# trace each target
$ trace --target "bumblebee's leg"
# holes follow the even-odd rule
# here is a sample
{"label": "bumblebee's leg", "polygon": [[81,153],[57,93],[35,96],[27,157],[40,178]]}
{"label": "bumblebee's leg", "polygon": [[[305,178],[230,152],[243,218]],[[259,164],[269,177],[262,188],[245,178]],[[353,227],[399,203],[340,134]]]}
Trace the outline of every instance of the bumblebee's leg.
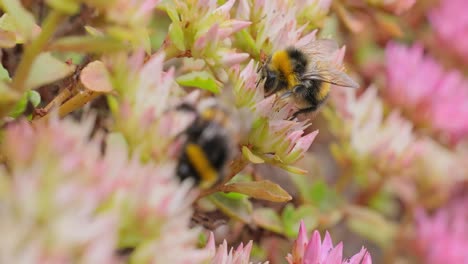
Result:
{"label": "bumblebee's leg", "polygon": [[290,121],[294,119],[300,114],[312,112],[316,110],[317,110],[317,106],[311,106],[313,107],[309,107],[307,108],[301,109],[295,112],[288,120]]}

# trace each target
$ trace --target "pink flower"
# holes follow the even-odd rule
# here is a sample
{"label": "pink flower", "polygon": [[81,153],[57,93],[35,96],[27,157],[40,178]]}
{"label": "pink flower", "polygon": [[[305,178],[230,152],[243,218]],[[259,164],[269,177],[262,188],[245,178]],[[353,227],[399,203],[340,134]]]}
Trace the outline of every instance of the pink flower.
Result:
{"label": "pink flower", "polygon": [[98,207],[103,203],[110,193],[111,179],[99,172],[102,165],[100,154],[100,145],[95,141],[89,141],[88,137],[91,131],[92,119],[79,125],[67,120],[63,121],[51,120],[49,124],[39,124],[34,127],[25,122],[10,125],[5,132],[5,141],[1,148],[1,153],[7,155],[8,171],[1,167],[0,176],[0,205],[0,231],[4,238],[0,242],[0,263],[64,263],[76,261],[87,263],[114,263],[116,260],[114,252],[117,242],[117,215],[111,212],[98,211]]}
{"label": "pink flower", "polygon": [[[181,1],[173,1],[165,7],[174,23],[169,28],[170,32],[177,30],[175,34],[170,34],[172,42],[178,45],[168,45],[166,51],[170,54],[176,54],[190,50],[191,57],[202,59],[210,65],[217,65],[232,66],[238,64],[248,58],[249,55],[245,53],[237,53],[232,47],[232,40],[233,34],[241,30],[250,26],[253,22],[246,20],[232,19],[230,12],[236,0],[230,0],[219,6],[217,1]],[[184,25],[183,29],[179,25]]]}
{"label": "pink flower", "polygon": [[119,132],[107,136],[104,152],[101,136],[89,138],[95,121],[90,117],[80,123],[69,120],[60,120],[53,118],[47,123],[38,123],[33,127],[26,122],[10,125],[5,132],[5,144],[1,145],[0,152],[7,157],[8,170],[0,166],[0,231],[6,239],[0,240],[0,263],[69,263],[75,261],[86,263],[117,263],[116,251],[121,247],[135,248],[130,258],[137,263],[200,263],[208,258],[209,251],[195,248],[200,230],[188,228],[192,213],[191,205],[195,195],[191,190],[191,184],[187,181],[180,184],[174,173],[175,164],[167,157],[156,163],[149,161],[142,165],[139,153],[130,154],[126,141]]}
{"label": "pink flower", "polygon": [[390,102],[398,106],[419,125],[429,125],[436,131],[447,137],[452,141],[458,141],[468,135],[468,103],[468,81],[463,78],[462,74],[456,71],[446,71],[432,58],[423,54],[423,49],[419,44],[409,48],[395,43],[391,43],[386,47],[387,79],[387,87],[385,93]]}
{"label": "pink flower", "polygon": [[247,264],[251,263],[250,260],[250,255],[252,247],[252,240],[245,246],[241,243],[236,249],[232,248],[228,251],[228,245],[225,239],[222,244],[216,249],[213,233],[210,233],[209,239],[206,247],[210,252],[212,257],[210,264]]}
{"label": "pink flower", "polygon": [[304,224],[301,220],[298,237],[293,245],[292,252],[286,258],[289,264],[371,264],[372,260],[370,255],[364,247],[356,254],[349,259],[343,260],[342,254],[343,246],[341,242],[333,248],[331,237],[327,231],[322,243],[319,231],[314,231],[310,241],[309,242]]}
{"label": "pink flower", "polygon": [[468,64],[468,18],[466,15],[468,8],[466,1],[462,0],[446,0],[438,2],[440,4],[429,13],[429,20],[431,23],[441,41],[449,48],[462,57],[462,59]]}
{"label": "pink flower", "polygon": [[422,210],[418,211],[416,216],[417,220],[416,233],[416,242],[424,263],[430,264],[453,263],[468,263],[468,232],[468,196],[453,200],[445,207],[440,209],[432,216],[430,216]]}
{"label": "pink flower", "polygon": [[[299,3],[292,5],[287,1],[266,1],[256,0],[251,5],[245,1],[241,1],[237,10],[237,17],[244,19],[256,19],[261,18],[252,30],[255,36],[256,47],[265,51],[270,52],[274,50],[285,48],[290,45],[295,45],[302,39],[309,41],[314,40],[316,31],[309,33],[305,33],[306,26],[298,25],[297,18],[299,12],[307,10],[305,8],[310,6],[315,10],[320,10],[321,6],[315,3],[306,3],[302,1]],[[308,13],[308,18],[314,17],[310,9]],[[327,1],[323,1],[325,6],[327,5]]]}
{"label": "pink flower", "polygon": [[347,89],[342,89],[334,92],[332,99],[337,107],[338,113],[343,121],[340,121],[342,125],[333,132],[339,135],[346,135],[349,139],[349,143],[354,151],[354,155],[364,160],[372,160],[372,164],[389,169],[400,169],[409,166],[414,159],[421,153],[421,144],[416,138],[413,132],[412,123],[402,117],[398,111],[393,111],[387,116],[384,115],[383,103],[377,95],[377,91],[375,87],[369,87],[363,94],[358,97],[355,90]]}
{"label": "pink flower", "polygon": [[151,16],[153,11],[157,4],[159,4],[160,0],[118,0],[111,5],[105,9],[107,16],[109,20],[121,25],[139,26],[142,27],[146,26]]}

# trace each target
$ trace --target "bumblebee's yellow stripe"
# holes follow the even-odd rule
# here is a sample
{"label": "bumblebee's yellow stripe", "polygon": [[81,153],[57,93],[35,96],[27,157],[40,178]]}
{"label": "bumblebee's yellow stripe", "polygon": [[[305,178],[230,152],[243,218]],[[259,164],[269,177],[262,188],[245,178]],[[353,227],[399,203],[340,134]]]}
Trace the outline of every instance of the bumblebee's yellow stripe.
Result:
{"label": "bumblebee's yellow stripe", "polygon": [[188,143],[186,149],[186,153],[191,163],[201,178],[202,184],[200,186],[206,188],[212,186],[216,181],[217,177],[217,173],[215,169],[211,165],[205,154],[201,148],[197,145],[192,143]]}
{"label": "bumblebee's yellow stripe", "polygon": [[322,82],[320,86],[318,96],[317,94],[317,99],[321,100],[325,99],[325,97],[329,94],[331,85],[329,84],[331,83]]}
{"label": "bumblebee's yellow stripe", "polygon": [[274,69],[275,69],[281,72],[286,78],[287,79],[289,88],[291,88],[297,84],[297,81],[296,76],[293,70],[293,66],[291,62],[291,60],[286,50],[276,51],[272,56],[271,63]]}

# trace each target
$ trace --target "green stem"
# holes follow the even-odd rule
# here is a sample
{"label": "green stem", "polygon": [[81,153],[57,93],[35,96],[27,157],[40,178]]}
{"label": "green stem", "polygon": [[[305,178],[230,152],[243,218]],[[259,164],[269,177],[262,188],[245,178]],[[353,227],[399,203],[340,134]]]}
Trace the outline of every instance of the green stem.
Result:
{"label": "green stem", "polygon": [[60,12],[52,9],[44,21],[41,32],[37,38],[33,40],[31,44],[27,46],[24,52],[23,57],[20,62],[17,69],[12,81],[12,85],[13,89],[21,93],[26,91],[25,83],[29,74],[34,61],[37,56],[38,56],[54,33],[56,28],[65,16]]}

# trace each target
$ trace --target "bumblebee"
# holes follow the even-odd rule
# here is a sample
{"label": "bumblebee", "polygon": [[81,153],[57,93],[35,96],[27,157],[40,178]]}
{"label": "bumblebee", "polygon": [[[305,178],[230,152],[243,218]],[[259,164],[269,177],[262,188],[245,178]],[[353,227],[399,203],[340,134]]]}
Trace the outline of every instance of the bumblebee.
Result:
{"label": "bumblebee", "polygon": [[183,133],[185,140],[181,151],[176,169],[176,173],[181,180],[192,178],[202,188],[209,188],[219,181],[224,177],[226,164],[230,157],[231,143],[228,131],[226,127],[229,122],[227,112],[211,100],[200,103],[200,110],[195,109],[193,106],[186,104],[179,106],[178,110],[193,112],[196,116],[194,120]]}
{"label": "bumblebee", "polygon": [[328,39],[320,39],[311,42],[303,47],[296,47],[292,46],[285,49],[274,52],[259,69],[260,73],[260,78],[257,84],[257,87],[262,80],[264,84],[265,97],[281,92],[280,99],[292,97],[295,104],[298,109],[291,117],[292,119],[302,113],[306,113],[316,111],[325,102],[329,95],[331,85],[355,88],[359,88],[359,85],[343,72],[343,68],[334,63],[333,58],[339,48],[335,41]]}

